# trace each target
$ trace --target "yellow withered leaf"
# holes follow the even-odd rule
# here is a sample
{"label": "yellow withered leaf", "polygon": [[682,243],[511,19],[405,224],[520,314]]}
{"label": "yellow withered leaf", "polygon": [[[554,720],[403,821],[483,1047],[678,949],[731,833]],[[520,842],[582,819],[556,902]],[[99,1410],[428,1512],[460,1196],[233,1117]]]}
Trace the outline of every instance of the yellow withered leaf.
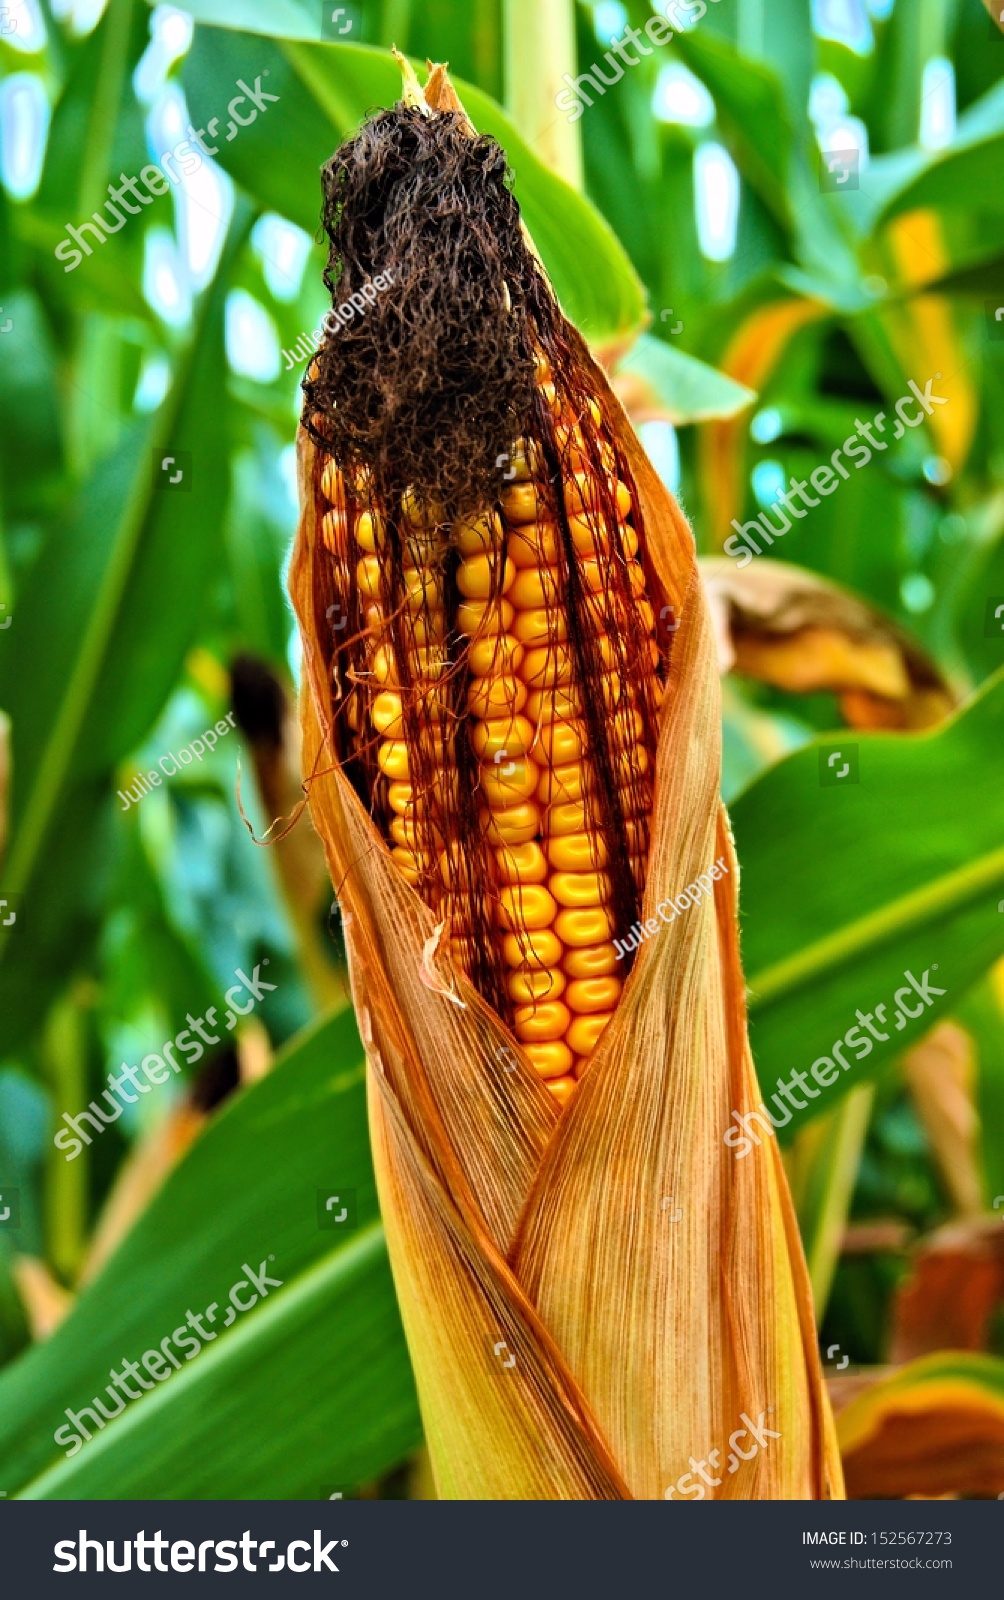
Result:
{"label": "yellow withered leaf", "polygon": [[[646,459],[602,371],[581,353],[581,377],[631,474],[652,608],[673,612],[673,650],[657,728],[654,803],[642,915],[657,920],[641,946],[599,1045],[586,1060],[570,1103],[561,1108],[514,1034],[453,959],[443,923],[405,878],[339,759],[330,652],[323,631],[332,586],[314,441],[301,431],[299,450],[302,513],[289,579],[303,638],[304,785],[342,910],[354,1003],[367,1056],[370,1116],[380,1200],[438,1491],[448,1498],[822,1498],[842,1495],[841,1467],[819,1366],[805,1269],[776,1143],[766,1139],[743,1159],[724,1141],[732,1118],[760,1100],[747,1039],[736,921],[737,868],[720,796],[720,706],[713,638],[687,522]],[[658,921],[656,907],[698,881],[709,885],[673,921]],[[456,105],[438,68],[436,104]]]}
{"label": "yellow withered leaf", "polygon": [[[826,315],[827,307],[821,302],[797,296],[758,305],[732,336],[718,364],[723,372],[754,391],[762,390],[788,346],[802,328]],[[699,438],[699,461],[704,503],[709,507],[709,531],[712,547],[723,547],[735,517],[740,516],[743,498],[744,440],[749,423],[745,412],[737,416],[711,421],[702,428]]]}
{"label": "yellow withered leaf", "polygon": [[870,1385],[859,1379],[854,1396],[836,1417],[844,1459],[850,1499],[935,1498],[953,1496],[997,1497],[1004,1492],[1004,1363],[989,1356],[950,1352],[919,1359]]}
{"label": "yellow withered leaf", "polygon": [[920,729],[937,724],[953,710],[955,694],[938,666],[909,633],[859,597],[811,571],[776,559],[754,560],[742,568],[726,557],[705,557],[698,563],[715,626],[720,669],[751,677],[793,693],[833,692],[840,696],[842,713],[851,727]]}

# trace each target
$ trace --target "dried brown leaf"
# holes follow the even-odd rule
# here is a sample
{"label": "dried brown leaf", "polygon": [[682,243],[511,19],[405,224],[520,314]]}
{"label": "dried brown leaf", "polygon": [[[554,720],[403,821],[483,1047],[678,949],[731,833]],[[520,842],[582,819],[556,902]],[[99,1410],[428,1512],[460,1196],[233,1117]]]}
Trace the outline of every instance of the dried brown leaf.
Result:
{"label": "dried brown leaf", "polygon": [[922,729],[941,721],[953,708],[956,697],[937,666],[907,633],[867,603],[816,574],[778,560],[755,560],[742,568],[726,557],[702,558],[701,574],[714,618],[721,671],[748,675],[793,693],[832,692],[839,694],[843,713],[851,727]]}
{"label": "dried brown leaf", "polygon": [[895,1297],[891,1359],[898,1364],[940,1350],[986,1351],[991,1315],[1004,1299],[1004,1227],[998,1218],[970,1218],[946,1225],[924,1240],[915,1253],[912,1272]]}

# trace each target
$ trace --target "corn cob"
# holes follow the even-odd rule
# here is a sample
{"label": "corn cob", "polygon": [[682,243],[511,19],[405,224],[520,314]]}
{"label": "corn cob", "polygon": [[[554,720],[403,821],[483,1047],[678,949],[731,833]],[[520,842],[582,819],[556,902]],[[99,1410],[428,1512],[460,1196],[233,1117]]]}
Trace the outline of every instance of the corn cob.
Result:
{"label": "corn cob", "polygon": [[[537,355],[537,384],[569,472],[561,497],[565,539],[548,490],[540,446],[521,438],[510,452],[509,482],[493,509],[445,528],[406,493],[400,507],[400,567],[396,586],[387,516],[371,509],[357,512],[350,532],[346,479],[330,460],[323,470],[323,537],[346,598],[354,594],[366,646],[345,704],[354,755],[369,765],[373,806],[399,872],[447,920],[454,959],[471,977],[502,960],[502,982],[488,985],[493,1000],[559,1103],[567,1103],[617,1004],[625,973],[613,942],[618,926],[611,843],[596,789],[614,776],[606,808],[621,826],[632,897],[641,897],[647,859],[652,711],[661,697],[659,662],[631,491],[617,475],[614,447],[604,440],[590,453],[581,423],[560,404],[546,356]],[[471,784],[484,851],[478,874],[463,851],[449,849],[460,783]],[[626,621],[625,597],[646,645],[629,673],[629,652],[615,642]],[[590,708],[607,727],[606,762],[598,762]],[[620,615],[606,589],[615,568],[621,577]],[[591,398],[586,409],[590,431],[601,429],[600,409]],[[590,655],[601,667],[597,684],[582,669]],[[602,501],[613,503],[616,521],[606,524]],[[458,766],[458,740],[472,759]],[[448,619],[447,590],[455,595]]]}
{"label": "corn cob", "polygon": [[[331,335],[308,373],[305,423],[318,448],[314,458],[323,550],[318,599],[329,621],[332,730],[345,770],[369,809],[402,876],[437,914],[454,961],[501,1016],[560,1105],[568,1103],[618,1002],[628,966],[613,943],[639,916],[647,861],[656,721],[666,668],[654,641],[653,574],[646,568],[639,502],[616,431],[623,421],[603,414],[584,347],[565,321],[522,238],[495,165],[491,204],[508,206],[508,223],[496,222],[482,276],[493,285],[495,312],[469,261],[428,263],[411,292],[427,296],[430,275],[447,282],[446,310],[466,381],[459,416],[416,354],[406,382],[385,368],[402,351],[423,350],[422,334],[402,342],[397,323],[381,333],[378,307],[368,313],[373,365],[391,398],[383,407],[362,391],[366,362],[346,334]],[[358,169],[361,218],[371,216],[375,164],[369,140],[430,142],[454,163],[472,156],[469,134],[447,117],[429,123],[400,112],[369,126],[335,163],[330,226],[336,271],[369,241],[344,187]],[[412,433],[399,420],[410,403],[409,383],[429,385],[414,398]],[[451,343],[444,332],[434,352],[448,367]],[[406,218],[409,244],[422,234],[412,209]],[[495,164],[498,148],[479,140],[480,158]],[[486,416],[467,422],[483,387]],[[471,315],[461,315],[466,294],[477,296]],[[444,249],[438,214],[432,237]],[[407,270],[393,278],[407,294]]]}

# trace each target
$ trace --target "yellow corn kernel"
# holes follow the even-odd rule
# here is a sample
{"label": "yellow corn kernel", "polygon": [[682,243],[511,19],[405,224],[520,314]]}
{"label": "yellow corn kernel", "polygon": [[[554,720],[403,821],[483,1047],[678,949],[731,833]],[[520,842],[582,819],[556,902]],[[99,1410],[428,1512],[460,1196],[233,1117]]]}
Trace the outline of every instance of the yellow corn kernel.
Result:
{"label": "yellow corn kernel", "polygon": [[[608,585],[609,580],[603,563],[593,558],[585,558],[580,564],[585,587],[595,593],[601,593]],[[636,561],[630,561],[624,569],[632,596],[637,599],[645,595],[646,583],[643,567]]]}
{"label": "yellow corn kernel", "polygon": [[558,906],[547,888],[542,885],[506,886],[500,890],[498,904],[498,918],[501,925],[510,932],[518,933],[522,928],[532,932],[548,929],[554,924],[558,913]]}
{"label": "yellow corn kernel", "polygon": [[390,739],[402,738],[404,733],[403,712],[403,704],[400,694],[385,689],[376,697],[372,705],[371,718],[374,728],[381,734]]}
{"label": "yellow corn kernel", "polygon": [[[556,441],[565,471],[584,471],[590,467],[590,460],[583,434],[578,422],[569,419],[558,423],[556,430]],[[610,446],[604,446],[601,450],[601,456],[607,464],[608,471],[612,472],[616,462],[615,455]]]}
{"label": "yellow corn kernel", "polygon": [[607,673],[621,662],[622,657],[618,652],[615,641],[608,634],[603,634],[594,639],[594,655],[598,657],[601,664]]}
{"label": "yellow corn kernel", "polygon": [[619,674],[614,672],[604,672],[599,680],[600,693],[607,711],[614,712],[622,708],[626,698],[625,686]]}
{"label": "yellow corn kernel", "polygon": [[488,513],[483,515],[459,522],[454,527],[454,542],[462,556],[474,556],[482,554],[488,554],[500,546],[503,536],[502,523],[495,513]]}
{"label": "yellow corn kernel", "polygon": [[445,514],[444,508],[435,502],[421,503],[413,490],[408,488],[402,497],[401,506],[404,517],[415,528],[433,529],[441,525]]}
{"label": "yellow corn kernel", "polygon": [[565,1003],[572,1012],[583,1014],[609,1013],[613,1011],[619,999],[623,984],[621,979],[613,976],[606,976],[574,980],[569,984],[565,997]]}
{"label": "yellow corn kernel", "polygon": [[[530,693],[526,702],[526,715],[535,726],[558,720],[564,721],[575,720],[583,714],[584,704],[580,689],[575,686],[568,685],[544,690],[535,690]],[[603,692],[606,701],[605,688]]]}
{"label": "yellow corn kernel", "polygon": [[458,605],[457,618],[458,630],[467,637],[473,637],[483,632],[511,632],[515,613],[514,608],[508,600],[496,598],[492,600],[465,600]]}
{"label": "yellow corn kernel", "polygon": [[406,847],[396,846],[390,850],[390,857],[402,877],[414,888],[418,885],[422,876],[422,872],[418,858],[412,850]]}
{"label": "yellow corn kernel", "polygon": [[586,794],[594,789],[596,782],[596,775],[592,766],[580,761],[547,768],[542,771],[535,795],[543,806],[581,801]]}
{"label": "yellow corn kernel", "polygon": [[473,723],[470,729],[470,740],[473,751],[481,761],[494,761],[496,754],[502,754],[506,758],[514,758],[528,754],[536,741],[533,726],[524,716],[518,716],[495,718]]}
{"label": "yellow corn kernel", "polygon": [[524,524],[536,521],[544,509],[539,497],[537,484],[532,482],[516,483],[504,490],[501,496],[501,504],[507,523]]}
{"label": "yellow corn kernel", "polygon": [[649,772],[651,761],[647,750],[642,744],[617,751],[615,766],[615,780],[619,788],[636,777],[643,777]]}
{"label": "yellow corn kernel", "polygon": [[571,683],[576,664],[571,645],[548,645],[527,651],[519,675],[531,690],[566,686]]}
{"label": "yellow corn kernel", "polygon": [[638,555],[639,547],[639,540],[637,532],[628,523],[620,522],[618,526],[618,534],[622,552],[626,558],[633,559]]}
{"label": "yellow corn kernel", "polygon": [[652,798],[651,784],[647,779],[643,779],[638,783],[629,785],[626,781],[618,784],[618,791],[620,802],[625,818],[632,820],[647,816],[651,812]]}
{"label": "yellow corn kernel", "polygon": [[514,482],[526,482],[543,469],[539,450],[533,442],[520,439],[515,445],[510,455],[509,468]]}
{"label": "yellow corn kernel", "polygon": [[[582,556],[594,558],[609,551],[610,541],[606,528],[588,516],[574,516],[569,518],[569,528],[575,550]],[[639,544],[637,533],[627,523],[619,522],[618,527],[619,547],[625,558],[631,559],[637,555]]]}
{"label": "yellow corn kernel", "polygon": [[438,859],[438,870],[441,881],[455,896],[450,906],[455,925],[460,925],[460,907],[469,905],[471,886],[469,864],[464,858],[443,850]]}
{"label": "yellow corn kernel", "polygon": [[539,836],[541,829],[541,810],[534,801],[530,800],[502,811],[493,812],[485,808],[481,813],[481,822],[488,840],[493,845],[514,846],[534,840]]}
{"label": "yellow corn kernel", "polygon": [[419,612],[434,608],[439,609],[442,605],[442,591],[440,577],[425,566],[407,568],[404,572],[405,586],[405,602],[410,611]]}
{"label": "yellow corn kernel", "polygon": [[372,657],[372,669],[375,680],[382,685],[392,684],[399,687],[395,655],[391,646],[384,644],[377,647]]}
{"label": "yellow corn kernel", "polygon": [[469,711],[475,717],[482,720],[497,720],[504,717],[514,717],[524,709],[528,701],[528,691],[520,679],[513,677],[487,677],[473,679],[469,685],[467,700]]}
{"label": "yellow corn kernel", "polygon": [[[409,704],[414,710],[419,721],[424,724],[442,724],[448,712],[448,700],[443,686],[432,684],[420,680],[409,689]],[[442,728],[438,728],[435,737],[440,740],[447,736]],[[388,737],[398,737],[394,733],[389,733]]]}
{"label": "yellow corn kernel", "polygon": [[573,873],[587,873],[607,866],[609,854],[606,844],[599,835],[586,831],[562,835],[547,839],[546,854],[550,866],[560,872]]}
{"label": "yellow corn kernel", "polygon": [[616,749],[622,750],[640,748],[644,727],[641,711],[631,708],[623,708],[610,719],[609,734],[611,745]]}
{"label": "yellow corn kernel", "polygon": [[383,740],[377,752],[377,762],[380,769],[389,779],[396,781],[406,781],[410,776],[408,744],[402,740]]}
{"label": "yellow corn kernel", "polygon": [[548,565],[539,567],[520,569],[509,567],[514,576],[505,593],[517,611],[551,607],[557,606],[561,590],[561,576],[557,566]]}
{"label": "yellow corn kernel", "polygon": [[509,847],[499,847],[494,854],[500,882],[506,885],[545,883],[548,876],[548,864],[542,848],[535,840]]}
{"label": "yellow corn kernel", "polygon": [[[634,561],[627,564],[625,569],[631,598],[626,602],[618,590],[614,589],[601,599],[592,593],[585,596],[585,608],[591,625],[597,628],[609,625],[611,618],[616,626],[622,627],[626,624],[629,610],[632,619],[639,615],[644,632],[651,634],[655,625],[655,613],[650,603],[644,597],[644,570],[639,562]],[[665,606],[666,616],[664,621],[671,620],[669,614],[672,608]]]}
{"label": "yellow corn kernel", "polygon": [[571,1082],[574,1089],[574,1081],[569,1076],[574,1060],[571,1052],[565,1044],[559,1041],[527,1043],[524,1048],[532,1066],[539,1076],[547,1081],[549,1089],[555,1092],[559,1083]]}
{"label": "yellow corn kernel", "polygon": [[547,830],[549,838],[562,835],[579,834],[588,831],[589,823],[585,803],[581,801],[552,805],[547,811]]}
{"label": "yellow corn kernel", "polygon": [[418,646],[428,646],[442,643],[445,638],[445,609],[440,605],[431,605],[425,610],[411,617],[409,624],[409,637]]}
{"label": "yellow corn kernel", "polygon": [[471,641],[468,651],[468,663],[473,677],[486,678],[495,674],[513,676],[517,673],[526,681],[524,672],[520,671],[526,654],[524,646],[509,633],[492,633]]}
{"label": "yellow corn kernel", "polygon": [[522,610],[516,613],[511,625],[513,635],[528,648],[561,643],[567,639],[567,622],[559,611],[546,607],[536,607]]}
{"label": "yellow corn kernel", "polygon": [[390,808],[398,816],[407,817],[413,815],[414,811],[415,799],[412,784],[405,782],[393,782],[388,785],[387,797]]}
{"label": "yellow corn kernel", "polygon": [[371,512],[363,512],[357,517],[354,530],[356,542],[361,550],[368,553],[375,553],[383,549],[386,544],[385,524],[382,518],[373,516]]}
{"label": "yellow corn kernel", "polygon": [[628,522],[617,522],[617,538],[613,545],[606,526],[591,517],[569,517],[569,529],[575,549],[588,560],[611,560],[611,549],[615,551],[614,559],[621,563],[632,562],[638,554],[638,536]]}
{"label": "yellow corn kernel", "polygon": [[508,932],[503,939],[503,958],[508,967],[518,970],[546,969],[551,970],[557,969],[563,953],[562,942],[551,928],[522,931],[518,936]]}
{"label": "yellow corn kernel", "polygon": [[413,816],[407,818],[395,815],[390,822],[388,830],[391,838],[396,844],[413,851],[417,848],[418,844],[415,821]]}
{"label": "yellow corn kernel", "polygon": [[566,986],[566,976],[559,970],[538,969],[531,971],[515,971],[510,973],[507,979],[507,992],[510,999],[520,1006],[559,999]]}
{"label": "yellow corn kernel", "polygon": [[359,593],[365,598],[379,600],[382,594],[383,576],[383,564],[377,555],[365,555],[358,561],[356,572]]}
{"label": "yellow corn kernel", "polygon": [[627,818],[625,824],[625,833],[629,850],[633,855],[638,853],[647,852],[649,840],[648,820],[647,816]]}
{"label": "yellow corn kernel", "polygon": [[610,879],[604,874],[597,872],[560,872],[552,875],[548,881],[548,888],[557,903],[563,907],[576,908],[597,907],[606,904],[610,897],[612,890]]}
{"label": "yellow corn kernel", "polygon": [[[560,1109],[565,1109],[573,1097],[578,1086],[575,1078],[569,1074],[552,1080],[547,1080],[547,1088],[558,1104]],[[567,1052],[571,1060],[571,1052]]]}
{"label": "yellow corn kernel", "polygon": [[553,923],[553,930],[563,945],[576,949],[612,939],[614,929],[613,914],[605,905],[588,908],[565,909],[559,912]]}
{"label": "yellow corn kernel", "polygon": [[621,965],[613,942],[603,942],[566,951],[562,965],[565,973],[571,980],[582,980],[603,977],[617,972]]}
{"label": "yellow corn kernel", "polygon": [[595,557],[609,550],[609,535],[606,529],[595,516],[583,515],[569,515],[569,530],[574,548],[579,555],[587,557]]}
{"label": "yellow corn kernel", "polygon": [[559,537],[556,525],[551,522],[525,524],[510,533],[507,543],[508,556],[514,567],[520,570],[546,565],[556,565],[559,560]]}
{"label": "yellow corn kernel", "polygon": [[568,1030],[566,1041],[570,1050],[576,1055],[587,1057],[593,1053],[611,1018],[611,1013],[594,1015],[581,1015],[576,1017]]}
{"label": "yellow corn kernel", "polygon": [[471,555],[462,560],[458,566],[456,578],[458,589],[464,597],[471,600],[486,601],[495,596],[508,594],[513,587],[517,572],[508,560],[502,561],[501,557],[493,554]]}
{"label": "yellow corn kernel", "polygon": [[611,581],[609,563],[593,557],[587,557],[579,560],[578,569],[582,587],[588,594],[605,595],[610,588]]}
{"label": "yellow corn kernel", "polygon": [[[570,515],[580,516],[585,512],[598,510],[600,506],[599,481],[591,470],[576,473],[564,484],[565,504]],[[626,517],[633,508],[630,493],[625,483],[618,480],[613,491],[619,517]]]}
{"label": "yellow corn kernel", "polygon": [[572,1022],[572,1014],[561,1001],[532,1003],[515,1009],[514,1030],[517,1038],[524,1042],[540,1043],[562,1041]]}
{"label": "yellow corn kernel", "polygon": [[329,459],[325,463],[322,473],[321,484],[322,492],[329,501],[344,508],[345,502],[345,487],[343,475],[333,461]]}
{"label": "yellow corn kernel", "polygon": [[535,758],[560,767],[584,758],[588,747],[588,734],[585,724],[579,721],[548,720],[537,728],[532,750]]}
{"label": "yellow corn kernel", "polygon": [[493,811],[507,809],[532,798],[536,791],[541,769],[527,757],[482,764],[480,771],[480,786],[482,795]]}

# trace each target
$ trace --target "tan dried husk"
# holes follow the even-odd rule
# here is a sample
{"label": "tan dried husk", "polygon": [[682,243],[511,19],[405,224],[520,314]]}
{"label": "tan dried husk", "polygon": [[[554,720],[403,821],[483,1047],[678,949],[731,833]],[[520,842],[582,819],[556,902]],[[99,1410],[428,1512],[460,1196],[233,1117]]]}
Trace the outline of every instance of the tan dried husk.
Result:
{"label": "tan dried husk", "polygon": [[601,370],[591,363],[590,380],[636,479],[650,564],[680,620],[661,722],[644,916],[724,855],[731,869],[714,894],[641,946],[615,1015],[573,1100],[562,1115],[509,1030],[442,952],[433,914],[398,874],[379,832],[336,763],[323,658],[315,617],[313,563],[320,545],[312,487],[312,442],[300,432],[301,515],[289,586],[302,631],[304,759],[311,810],[342,908],[354,1003],[367,1054],[370,1118],[382,1213],[439,1494],[445,1498],[661,1498],[696,1458],[726,1447],[744,1412],[781,1434],[707,1495],[720,1498],[823,1498],[843,1495],[841,1469],[817,1356],[811,1300],[793,1213],[774,1140],[739,1162],[722,1141],[733,1107],[745,1112],[760,1100],[748,1044],[736,920],[737,872],[726,815],[719,801],[720,709],[714,643],[687,522],[651,467]]}

